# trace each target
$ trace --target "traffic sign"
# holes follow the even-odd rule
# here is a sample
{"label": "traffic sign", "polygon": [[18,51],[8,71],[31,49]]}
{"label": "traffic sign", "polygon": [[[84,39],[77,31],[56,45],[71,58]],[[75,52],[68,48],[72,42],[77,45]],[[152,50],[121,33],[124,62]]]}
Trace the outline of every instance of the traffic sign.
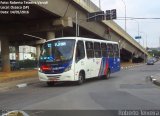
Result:
{"label": "traffic sign", "polygon": [[100,11],[91,13],[88,13],[87,22],[92,21],[97,21],[108,20],[112,20],[117,18],[117,16],[116,9],[111,9],[113,10],[106,10],[105,14],[104,11]]}
{"label": "traffic sign", "polygon": [[141,39],[141,36],[136,36],[135,39]]}
{"label": "traffic sign", "polygon": [[111,10],[106,10],[106,20],[111,20]]}
{"label": "traffic sign", "polygon": [[88,13],[87,21],[100,21],[104,20],[104,15],[105,17],[104,11],[100,11],[98,12]]}
{"label": "traffic sign", "polygon": [[116,19],[117,17],[116,9],[112,9],[114,10],[111,10],[111,19]]}

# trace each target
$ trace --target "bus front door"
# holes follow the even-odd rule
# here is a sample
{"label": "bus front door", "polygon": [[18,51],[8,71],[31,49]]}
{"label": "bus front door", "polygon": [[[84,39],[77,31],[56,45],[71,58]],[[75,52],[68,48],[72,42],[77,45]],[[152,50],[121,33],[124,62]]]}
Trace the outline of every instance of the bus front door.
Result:
{"label": "bus front door", "polygon": [[85,71],[86,64],[85,60],[85,56],[84,43],[83,41],[78,41],[77,44],[76,52],[75,61],[75,72],[78,76],[79,74],[76,73],[80,73],[81,70],[84,70]]}

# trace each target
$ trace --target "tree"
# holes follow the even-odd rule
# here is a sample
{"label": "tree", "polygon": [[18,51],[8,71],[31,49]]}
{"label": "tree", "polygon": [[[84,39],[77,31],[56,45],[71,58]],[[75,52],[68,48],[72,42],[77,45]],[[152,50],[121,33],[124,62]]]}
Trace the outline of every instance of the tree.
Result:
{"label": "tree", "polygon": [[149,52],[150,55],[154,57],[158,57],[156,56],[160,57],[160,51],[156,50],[153,50]]}

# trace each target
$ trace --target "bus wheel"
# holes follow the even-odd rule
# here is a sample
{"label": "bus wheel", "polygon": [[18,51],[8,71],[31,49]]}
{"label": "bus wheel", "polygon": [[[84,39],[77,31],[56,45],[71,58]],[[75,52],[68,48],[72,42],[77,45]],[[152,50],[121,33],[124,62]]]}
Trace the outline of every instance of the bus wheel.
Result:
{"label": "bus wheel", "polygon": [[106,75],[105,76],[106,79],[109,79],[110,77],[110,70],[108,70]]}
{"label": "bus wheel", "polygon": [[54,86],[54,81],[48,81],[47,84],[49,87]]}
{"label": "bus wheel", "polygon": [[83,84],[84,83],[84,79],[85,79],[84,75],[81,71],[79,74],[79,79],[77,83],[79,85]]}

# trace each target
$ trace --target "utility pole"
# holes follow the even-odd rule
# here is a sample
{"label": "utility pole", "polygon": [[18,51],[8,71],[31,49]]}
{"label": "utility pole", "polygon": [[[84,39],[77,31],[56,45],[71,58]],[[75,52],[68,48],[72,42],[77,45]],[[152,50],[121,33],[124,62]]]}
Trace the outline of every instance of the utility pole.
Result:
{"label": "utility pole", "polygon": [[80,29],[79,25],[78,12],[76,10],[76,37],[80,36],[79,35],[79,27]]}
{"label": "utility pole", "polygon": [[147,46],[149,45],[147,45],[148,43],[147,33],[146,36],[146,49],[147,51]]}
{"label": "utility pole", "polygon": [[125,31],[127,31],[127,25],[126,22],[127,24],[126,13],[126,5],[125,0],[122,0],[123,3],[125,7]]}
{"label": "utility pole", "polygon": [[[137,20],[133,19],[131,19],[137,23],[138,31],[137,33],[139,38],[140,35],[139,26],[139,22]],[[140,37],[139,39],[139,45],[140,43]]]}
{"label": "utility pole", "polygon": [[159,38],[159,48],[160,46],[160,36]]}
{"label": "utility pole", "polygon": [[78,35],[78,14],[76,10],[76,38]]}
{"label": "utility pole", "polygon": [[101,0],[99,0],[99,7],[101,11]]}

